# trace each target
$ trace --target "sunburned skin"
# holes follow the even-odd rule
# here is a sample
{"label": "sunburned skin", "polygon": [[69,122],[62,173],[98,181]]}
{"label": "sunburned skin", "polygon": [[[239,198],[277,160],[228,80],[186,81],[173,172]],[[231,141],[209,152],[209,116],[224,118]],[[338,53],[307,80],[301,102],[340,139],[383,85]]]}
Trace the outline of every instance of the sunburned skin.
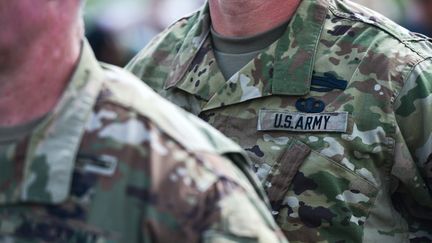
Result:
{"label": "sunburned skin", "polygon": [[80,50],[80,42],[82,30],[81,22],[72,10],[79,8],[79,1],[41,1],[26,0],[22,1],[0,1],[0,29],[4,32],[0,36],[0,115],[0,126],[6,127],[20,125],[40,117],[51,111],[68,83],[70,74],[72,73],[78,59]]}

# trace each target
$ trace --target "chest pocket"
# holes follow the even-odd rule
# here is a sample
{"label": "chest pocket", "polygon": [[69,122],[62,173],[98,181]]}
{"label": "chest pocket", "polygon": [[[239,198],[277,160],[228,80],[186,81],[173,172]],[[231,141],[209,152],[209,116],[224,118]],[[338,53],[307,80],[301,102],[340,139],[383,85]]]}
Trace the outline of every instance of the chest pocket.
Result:
{"label": "chest pocket", "polygon": [[325,240],[337,236],[338,240],[361,241],[363,232],[363,225],[368,215],[369,210],[377,195],[377,188],[359,175],[334,161],[312,150],[305,144],[293,138],[286,150],[281,155],[278,163],[274,165],[264,183],[273,209],[273,213],[280,227],[291,241],[315,242]]}

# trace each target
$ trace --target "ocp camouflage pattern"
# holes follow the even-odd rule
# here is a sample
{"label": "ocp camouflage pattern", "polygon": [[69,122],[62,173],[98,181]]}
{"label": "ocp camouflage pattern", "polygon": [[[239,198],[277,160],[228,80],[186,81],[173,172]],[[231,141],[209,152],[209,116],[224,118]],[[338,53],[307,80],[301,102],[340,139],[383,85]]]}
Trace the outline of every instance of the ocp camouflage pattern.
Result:
{"label": "ocp camouflage pattern", "polygon": [[[189,17],[180,20],[159,35],[128,64],[127,68],[140,77],[161,95],[202,118],[239,144],[247,151],[254,164],[255,171],[265,187],[271,202],[275,218],[289,240],[295,242],[432,242],[432,236],[432,46],[428,38],[408,31],[377,13],[349,1],[341,0],[303,0],[290,22],[284,35],[229,79],[225,80],[219,69],[213,54],[211,36],[209,32],[210,20],[208,6]],[[332,132],[323,123],[324,113],[336,114],[337,124],[325,124],[336,127]],[[319,112],[320,118],[299,113]],[[348,112],[347,120],[340,117]],[[295,120],[291,113],[297,113]]]}
{"label": "ocp camouflage pattern", "polygon": [[203,122],[165,101],[134,77],[120,69],[105,65],[102,69],[85,43],[82,57],[72,80],[58,105],[35,131],[20,142],[10,144],[0,151],[0,243],[40,242],[80,242],[120,242],[124,243],[147,242],[286,242],[262,199],[264,193],[255,181],[247,160],[239,147]]}

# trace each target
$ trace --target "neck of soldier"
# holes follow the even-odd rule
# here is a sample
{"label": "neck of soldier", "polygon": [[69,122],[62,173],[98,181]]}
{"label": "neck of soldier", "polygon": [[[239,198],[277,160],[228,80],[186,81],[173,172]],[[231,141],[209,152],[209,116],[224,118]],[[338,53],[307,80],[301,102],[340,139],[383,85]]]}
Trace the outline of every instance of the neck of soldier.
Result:
{"label": "neck of soldier", "polygon": [[243,37],[250,36],[264,32],[273,28],[287,21],[292,17],[301,1],[302,0],[209,0],[210,12],[213,27],[218,34],[230,37]]}
{"label": "neck of soldier", "polygon": [[27,123],[48,113],[54,108],[67,85],[74,68],[79,57],[81,41],[81,37],[75,32],[71,33],[54,35],[50,33],[39,35],[37,39],[32,39],[26,43],[13,43],[9,46],[0,46],[0,126],[14,126]]}

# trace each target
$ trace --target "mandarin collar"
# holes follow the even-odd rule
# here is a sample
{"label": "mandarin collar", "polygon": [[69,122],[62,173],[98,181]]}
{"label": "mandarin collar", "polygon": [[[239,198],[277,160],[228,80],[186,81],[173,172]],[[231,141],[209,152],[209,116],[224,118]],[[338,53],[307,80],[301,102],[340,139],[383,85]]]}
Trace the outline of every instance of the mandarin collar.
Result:
{"label": "mandarin collar", "polygon": [[[302,0],[299,6],[288,25],[287,29],[283,35],[277,42],[274,54],[274,65],[273,80],[271,86],[271,92],[275,95],[305,95],[309,93],[315,60],[315,55],[329,6],[328,0]],[[189,23],[194,23],[190,28],[186,35],[183,42],[179,44],[179,51],[173,60],[170,73],[165,83],[165,89],[176,87],[185,75],[189,69],[191,64],[210,33],[211,24],[208,1],[201,9],[189,19]]]}
{"label": "mandarin collar", "polygon": [[57,105],[47,118],[40,124],[32,134],[29,141],[29,145],[25,162],[24,174],[19,197],[16,201],[26,202],[49,203],[60,203],[68,198],[75,164],[75,159],[86,124],[90,116],[101,88],[104,77],[103,70],[95,58],[90,46],[86,40],[84,40],[82,46],[81,52],[79,60],[71,79],[66,89],[63,93]]}

